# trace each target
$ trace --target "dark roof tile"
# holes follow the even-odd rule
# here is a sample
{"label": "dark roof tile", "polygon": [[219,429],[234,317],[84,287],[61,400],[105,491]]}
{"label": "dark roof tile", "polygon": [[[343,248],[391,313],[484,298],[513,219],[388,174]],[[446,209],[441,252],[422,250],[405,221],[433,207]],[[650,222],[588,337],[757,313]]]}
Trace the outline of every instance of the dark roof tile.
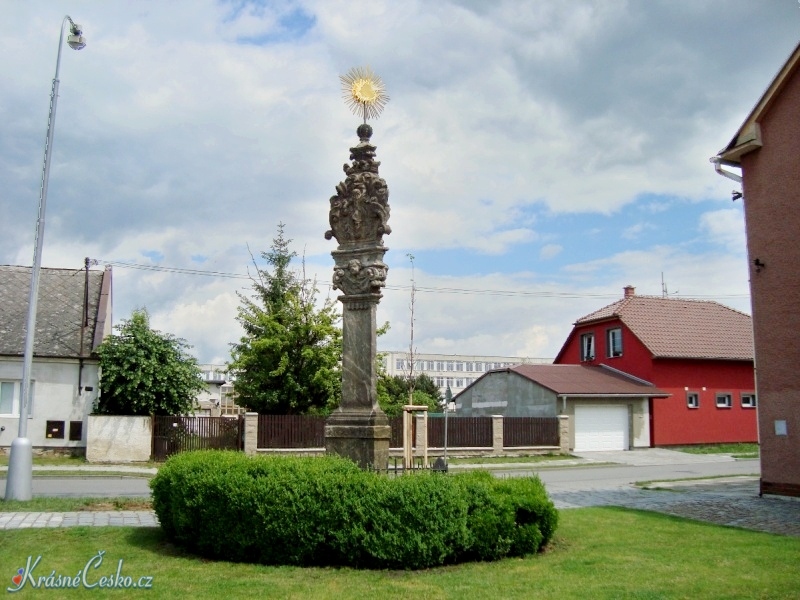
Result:
{"label": "dark roof tile", "polygon": [[551,390],[559,395],[616,396],[632,396],[663,397],[669,395],[651,384],[642,380],[613,369],[601,366],[573,365],[533,365],[525,364],[512,367],[509,371],[514,372]]}
{"label": "dark roof tile", "polygon": [[[89,271],[88,284],[88,323],[84,327],[84,296],[86,284],[86,271],[82,269],[62,269],[42,268],[40,272],[34,351],[35,356],[63,357],[89,356],[103,335],[95,337],[96,330],[106,328],[105,318],[110,319],[110,300],[107,289],[103,290],[103,279],[110,271]],[[0,354],[20,356],[24,353],[25,336],[30,288],[31,268],[19,266],[0,266]]]}
{"label": "dark roof tile", "polygon": [[753,360],[754,354],[751,316],[715,302],[641,295],[633,295],[602,308],[577,320],[576,326],[617,318],[649,349],[654,358],[675,358],[741,360]]}

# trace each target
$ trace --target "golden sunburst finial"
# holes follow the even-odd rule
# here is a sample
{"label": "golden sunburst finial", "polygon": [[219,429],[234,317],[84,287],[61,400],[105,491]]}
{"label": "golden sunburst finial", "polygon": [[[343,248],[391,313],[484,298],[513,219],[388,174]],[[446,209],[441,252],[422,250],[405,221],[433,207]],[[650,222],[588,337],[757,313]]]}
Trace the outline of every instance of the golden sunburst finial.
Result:
{"label": "golden sunburst finial", "polygon": [[339,76],[342,84],[343,97],[350,108],[357,116],[363,116],[365,124],[368,118],[378,118],[389,99],[381,78],[368,67],[357,67],[350,69],[345,75]]}

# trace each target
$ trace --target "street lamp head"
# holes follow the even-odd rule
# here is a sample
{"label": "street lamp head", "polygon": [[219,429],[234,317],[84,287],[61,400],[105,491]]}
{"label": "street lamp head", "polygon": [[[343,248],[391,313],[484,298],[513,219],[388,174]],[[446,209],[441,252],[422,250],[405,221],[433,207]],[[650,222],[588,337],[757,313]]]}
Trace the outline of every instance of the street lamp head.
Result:
{"label": "street lamp head", "polygon": [[71,23],[70,30],[70,34],[67,39],[67,43],[71,48],[75,50],[79,50],[83,49],[86,45],[86,40],[82,34],[82,29],[80,25],[75,23]]}

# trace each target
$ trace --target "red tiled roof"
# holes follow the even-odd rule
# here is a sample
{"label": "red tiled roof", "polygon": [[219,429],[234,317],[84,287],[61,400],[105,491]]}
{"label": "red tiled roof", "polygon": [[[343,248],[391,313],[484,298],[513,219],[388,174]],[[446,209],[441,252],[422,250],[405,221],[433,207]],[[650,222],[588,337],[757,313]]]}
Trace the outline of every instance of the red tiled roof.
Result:
{"label": "red tiled roof", "polygon": [[508,370],[516,373],[551,390],[559,395],[616,396],[660,397],[669,396],[665,392],[642,380],[618,371],[602,366],[572,365],[535,365],[526,364],[513,366]]}
{"label": "red tiled roof", "polygon": [[617,318],[647,347],[655,358],[683,358],[737,360],[753,360],[754,354],[751,316],[715,302],[639,295],[632,295],[578,319],[574,325],[584,325],[594,322]]}

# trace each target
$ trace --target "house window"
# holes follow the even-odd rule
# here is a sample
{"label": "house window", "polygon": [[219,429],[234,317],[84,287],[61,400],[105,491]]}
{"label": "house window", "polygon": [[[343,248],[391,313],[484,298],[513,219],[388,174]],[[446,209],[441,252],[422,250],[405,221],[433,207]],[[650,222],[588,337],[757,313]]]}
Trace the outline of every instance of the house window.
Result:
{"label": "house window", "polygon": [[456,362],[456,371],[463,371],[464,369],[464,363],[460,362]]}
{"label": "house window", "polygon": [[403,359],[396,359],[396,369],[401,370],[403,370],[405,367],[405,363]]}
{"label": "house window", "polygon": [[699,394],[696,392],[687,392],[687,407],[691,409],[695,409],[699,408]]}
{"label": "house window", "polygon": [[587,333],[581,335],[580,339],[581,343],[581,361],[587,361],[594,360],[595,356],[595,352],[594,333]]}
{"label": "house window", "polygon": [[[0,415],[18,417],[20,412],[21,393],[22,383],[19,381],[0,381]],[[34,382],[31,380],[29,394],[30,398],[27,408],[28,417],[32,417],[34,398]]]}
{"label": "house window", "polygon": [[435,380],[436,386],[441,388],[444,387],[445,384],[444,379],[443,377],[436,377]]}
{"label": "house window", "polygon": [[741,396],[741,404],[742,408],[755,408],[757,405],[756,395],[753,393],[743,393]]}
{"label": "house window", "polygon": [[717,408],[732,408],[732,395],[728,393],[718,393],[716,396],[716,404]]}
{"label": "house window", "polygon": [[455,387],[458,388],[463,388],[464,386],[464,379],[462,378],[457,378],[455,381]]}
{"label": "house window", "polygon": [[607,330],[607,357],[617,357],[622,356],[622,332],[621,328],[615,328]]}
{"label": "house window", "polygon": [[445,366],[444,362],[437,362],[437,370],[439,371],[443,371],[445,370]]}
{"label": "house window", "polygon": [[454,363],[452,362],[448,362],[447,365],[447,371],[453,371],[454,369]]}
{"label": "house window", "polygon": [[466,371],[470,372],[474,371],[474,366],[472,362],[467,362],[465,367]]}

